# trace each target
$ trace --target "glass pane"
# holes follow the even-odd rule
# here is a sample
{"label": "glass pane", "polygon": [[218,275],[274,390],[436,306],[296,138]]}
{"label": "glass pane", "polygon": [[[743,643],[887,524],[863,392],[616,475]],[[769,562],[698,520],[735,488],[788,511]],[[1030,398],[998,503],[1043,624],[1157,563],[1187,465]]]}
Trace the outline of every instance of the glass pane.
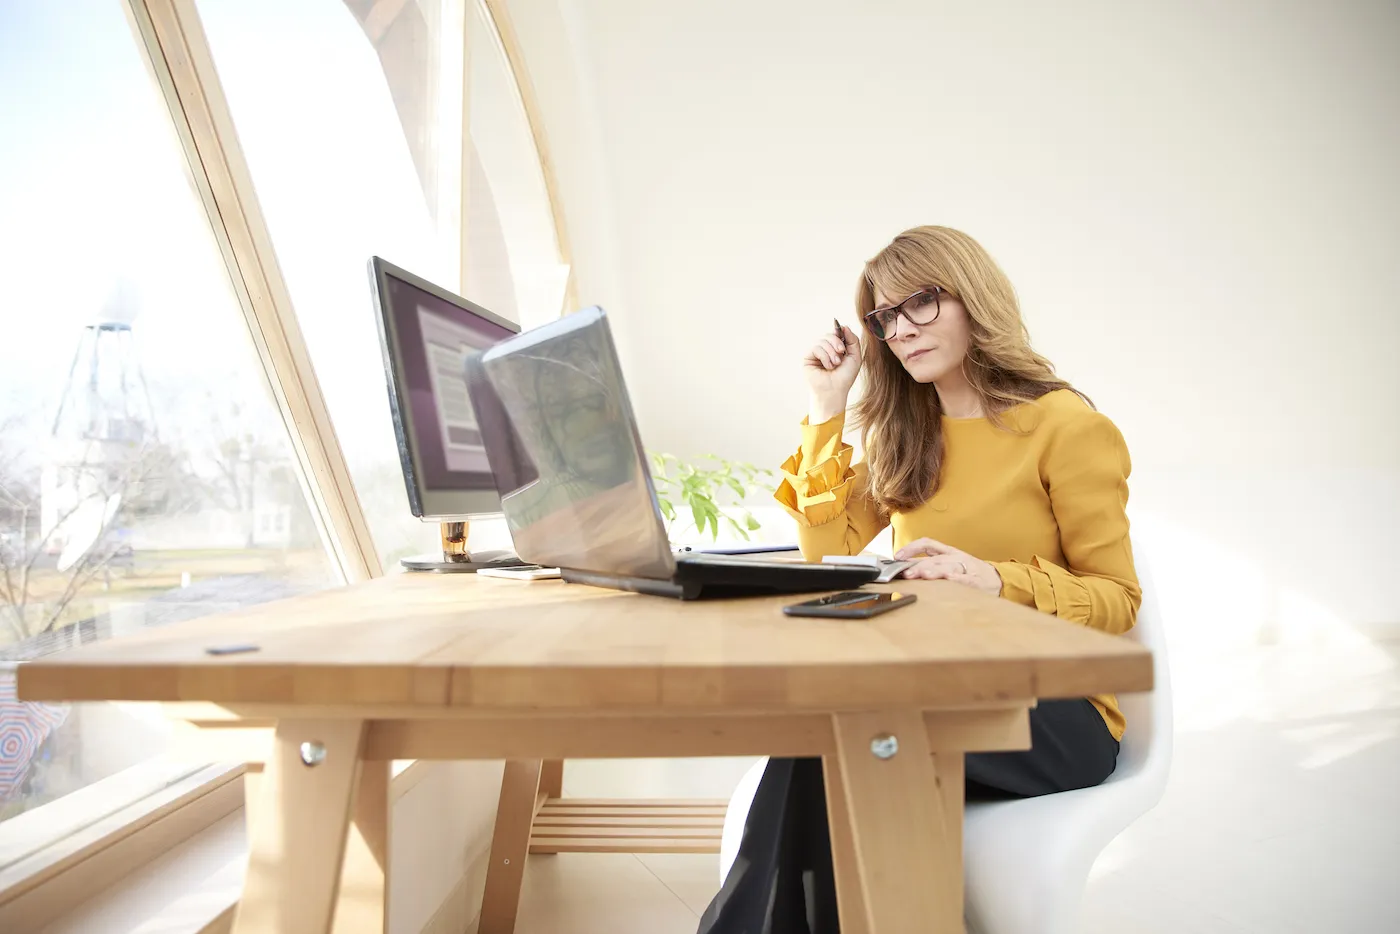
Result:
{"label": "glass pane", "polygon": [[[415,163],[378,58],[358,20],[341,0],[199,0],[198,8],[302,330],[377,549],[388,571],[404,556],[440,550],[437,528],[411,517],[396,449],[367,271],[368,257],[376,254],[448,288],[456,283],[456,250],[438,238]],[[473,528],[474,547],[481,531]]]}
{"label": "glass pane", "polygon": [[429,213],[444,247],[450,249],[455,258],[460,206],[460,160],[463,48],[461,40],[463,15],[469,0],[417,0],[413,2],[381,2],[377,0],[343,0],[377,57]]}
{"label": "glass pane", "polygon": [[549,199],[530,127],[507,58],[482,3],[474,3],[470,25],[470,92],[469,129],[472,153],[468,195],[468,292],[488,307],[511,308],[511,316],[528,328],[559,316],[569,269],[561,264]]}
{"label": "glass pane", "polygon": [[[15,700],[15,664],[72,645],[328,586],[335,578],[307,505],[289,444],[157,91],[151,82],[120,5],[109,0],[24,1],[0,4],[0,113],[6,114],[0,151],[0,252],[7,260],[5,300],[0,309],[0,820],[56,799],[162,753],[168,732],[158,710],[131,704],[27,705]],[[0,857],[9,850],[0,823]]]}
{"label": "glass pane", "polygon": [[[456,291],[458,287],[462,93],[463,0],[431,0],[402,4],[375,4],[352,0],[198,0],[198,6],[278,257],[378,552],[389,572],[407,555],[440,550],[436,529],[411,517],[393,435],[366,264],[376,254]],[[516,93],[493,35],[473,21],[472,134],[492,137],[471,160],[467,296],[510,319],[530,322],[557,315],[564,287],[542,180]],[[509,545],[503,522],[473,523],[470,545],[475,548]]]}

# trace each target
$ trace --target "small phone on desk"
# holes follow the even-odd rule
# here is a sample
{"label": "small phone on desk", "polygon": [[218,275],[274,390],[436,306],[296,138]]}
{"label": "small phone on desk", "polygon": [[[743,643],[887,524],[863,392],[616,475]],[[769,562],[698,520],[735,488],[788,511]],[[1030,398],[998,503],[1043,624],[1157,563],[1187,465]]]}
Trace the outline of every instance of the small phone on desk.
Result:
{"label": "small phone on desk", "polygon": [[916,595],[912,593],[847,591],[829,595],[801,603],[785,606],[782,611],[787,615],[847,619],[863,619],[875,616],[915,601]]}
{"label": "small phone on desk", "polygon": [[561,577],[561,572],[559,568],[553,568],[536,565],[501,568],[481,568],[476,573],[480,576],[529,581],[551,579],[557,579]]}

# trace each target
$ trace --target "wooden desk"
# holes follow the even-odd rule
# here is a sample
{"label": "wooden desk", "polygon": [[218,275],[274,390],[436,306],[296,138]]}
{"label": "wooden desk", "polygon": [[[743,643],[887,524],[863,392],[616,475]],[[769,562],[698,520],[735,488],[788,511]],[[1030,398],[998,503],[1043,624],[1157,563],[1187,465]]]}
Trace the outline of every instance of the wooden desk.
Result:
{"label": "wooden desk", "polygon": [[[962,931],[962,756],[967,751],[1027,748],[1027,710],[1037,699],[1152,688],[1151,658],[1141,647],[945,582],[903,582],[919,602],[863,623],[786,618],[778,609],[793,597],[687,603],[552,582],[526,583],[461,575],[401,575],[93,644],[20,666],[18,691],[24,700],[125,700],[176,703],[181,717],[221,737],[219,758],[227,758],[237,735],[263,733],[267,745],[247,751],[248,760],[266,759],[250,838],[250,865],[234,931],[304,933],[335,931],[382,931],[388,761],[396,759],[508,759],[481,927],[482,934],[511,930],[542,759],[757,755],[824,756],[842,925],[846,932]],[[239,643],[259,645],[256,653],[214,657],[206,648]]]}

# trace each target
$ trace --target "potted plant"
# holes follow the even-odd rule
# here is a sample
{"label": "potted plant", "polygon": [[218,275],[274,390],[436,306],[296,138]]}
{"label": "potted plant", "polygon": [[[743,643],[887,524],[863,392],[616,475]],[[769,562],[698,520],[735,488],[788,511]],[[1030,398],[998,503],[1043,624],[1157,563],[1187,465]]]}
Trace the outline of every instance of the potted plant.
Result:
{"label": "potted plant", "polygon": [[772,491],[776,480],[775,472],[748,463],[726,460],[715,455],[706,455],[697,462],[687,463],[670,454],[649,452],[654,482],[660,507],[672,540],[691,531],[701,536],[708,534],[711,540],[718,540],[721,522],[746,542],[750,539],[750,533],[760,528],[760,522],[744,504],[749,497],[761,490]]}

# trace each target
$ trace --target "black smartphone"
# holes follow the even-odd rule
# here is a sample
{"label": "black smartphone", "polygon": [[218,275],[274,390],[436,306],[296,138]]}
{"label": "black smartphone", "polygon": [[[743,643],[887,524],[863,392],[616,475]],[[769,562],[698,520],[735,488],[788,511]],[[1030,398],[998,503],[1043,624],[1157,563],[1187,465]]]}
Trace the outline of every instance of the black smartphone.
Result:
{"label": "black smartphone", "polygon": [[916,595],[912,593],[847,591],[784,607],[783,611],[786,615],[848,619],[865,619],[916,601]]}

